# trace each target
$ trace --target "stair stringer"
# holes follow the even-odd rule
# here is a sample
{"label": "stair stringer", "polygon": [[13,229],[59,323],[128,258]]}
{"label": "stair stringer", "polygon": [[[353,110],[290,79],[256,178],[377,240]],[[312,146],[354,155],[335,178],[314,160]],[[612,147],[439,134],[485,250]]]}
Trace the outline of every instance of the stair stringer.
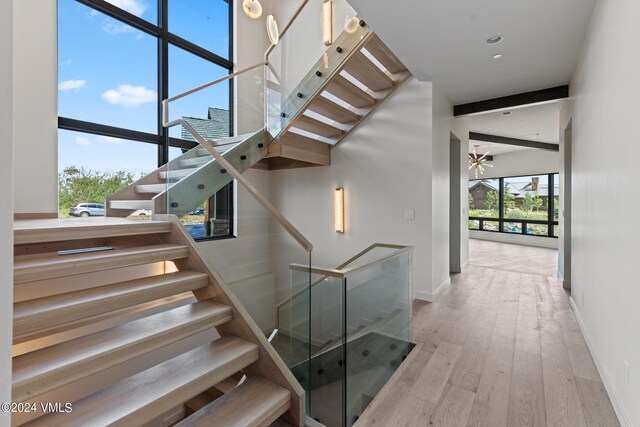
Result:
{"label": "stair stringer", "polygon": [[[158,214],[169,213],[181,217],[217,192],[234,179],[231,174],[219,166],[217,160],[213,159],[211,161],[196,169],[190,174],[174,184],[167,190],[153,197],[153,212]],[[221,155],[238,171],[242,173],[252,167],[266,156],[269,142],[273,139],[265,129],[261,129],[230,150]]]}
{"label": "stair stringer", "polygon": [[247,377],[259,375],[291,392],[291,407],[283,417],[286,421],[295,426],[302,426],[305,422],[305,402],[303,389],[284,362],[268,341],[266,337],[237,298],[233,294],[218,272],[205,261],[205,257],[200,248],[183,226],[175,215],[157,214],[154,219],[172,222],[172,232],[161,236],[164,243],[174,243],[188,246],[190,254],[187,258],[174,262],[179,270],[188,270],[197,271],[208,275],[210,283],[208,287],[194,291],[195,297],[201,302],[209,299],[232,308],[232,320],[216,327],[221,336],[230,335],[235,335],[257,345],[259,349],[259,360],[243,370]]}

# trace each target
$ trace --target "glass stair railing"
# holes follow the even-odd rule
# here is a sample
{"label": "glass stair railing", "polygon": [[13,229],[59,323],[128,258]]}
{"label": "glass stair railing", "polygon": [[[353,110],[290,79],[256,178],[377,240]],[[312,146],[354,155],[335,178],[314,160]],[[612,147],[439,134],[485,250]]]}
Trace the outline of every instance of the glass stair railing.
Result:
{"label": "glass stair railing", "polygon": [[[412,248],[403,246],[375,244],[333,270],[303,265],[290,265],[292,296],[278,304],[276,313],[278,334],[274,345],[304,388],[307,396],[307,414],[328,427],[351,426],[403,361],[411,349],[411,292]],[[311,274],[311,286],[304,286]]]}

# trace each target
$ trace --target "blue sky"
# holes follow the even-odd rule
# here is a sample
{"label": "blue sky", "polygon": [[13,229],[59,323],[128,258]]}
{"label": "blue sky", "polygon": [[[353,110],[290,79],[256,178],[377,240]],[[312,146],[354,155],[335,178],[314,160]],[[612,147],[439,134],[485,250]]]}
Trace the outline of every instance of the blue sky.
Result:
{"label": "blue sky", "polygon": [[[157,39],[72,0],[58,0],[58,71],[59,115],[65,117],[157,134]],[[68,165],[82,166],[102,170],[124,170],[136,173],[148,172],[157,166],[157,149],[155,145],[66,131],[59,131],[59,171]],[[224,57],[228,57],[228,4],[222,0],[169,0],[169,31]],[[170,94],[175,94],[227,74],[227,70],[170,45],[169,58],[169,74]],[[185,115],[205,118],[209,106],[228,108],[228,85],[222,85],[184,99],[172,106],[171,119]],[[152,23],[157,23],[157,0],[106,0],[111,3]],[[172,129],[172,136],[179,136],[179,129]],[[171,150],[174,155],[179,151]]]}

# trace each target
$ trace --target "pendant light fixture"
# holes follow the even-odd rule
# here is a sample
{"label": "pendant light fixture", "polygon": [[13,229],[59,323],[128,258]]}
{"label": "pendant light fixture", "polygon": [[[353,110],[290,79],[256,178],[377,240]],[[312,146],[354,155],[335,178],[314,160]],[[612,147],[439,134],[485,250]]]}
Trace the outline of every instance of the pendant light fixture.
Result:
{"label": "pendant light fixture", "polygon": [[259,19],[262,15],[262,6],[259,0],[243,0],[242,6],[244,11],[246,15],[252,19]]}
{"label": "pendant light fixture", "polygon": [[276,20],[275,19],[275,0],[272,0],[272,13],[267,16],[266,23],[267,30],[268,36],[272,44],[272,45],[276,45],[279,41],[279,32]]}
{"label": "pendant light fixture", "polygon": [[486,164],[487,158],[486,158],[489,153],[488,150],[484,155],[478,156],[478,152],[479,145],[474,145],[473,154],[469,154],[469,170],[475,167],[475,178],[477,179],[479,175],[484,173],[484,166],[492,167],[494,165]]}

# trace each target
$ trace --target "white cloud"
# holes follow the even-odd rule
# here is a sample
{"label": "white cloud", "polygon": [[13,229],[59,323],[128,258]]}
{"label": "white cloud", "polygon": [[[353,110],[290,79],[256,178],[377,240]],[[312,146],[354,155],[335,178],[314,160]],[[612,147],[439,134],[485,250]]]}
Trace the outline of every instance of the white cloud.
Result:
{"label": "white cloud", "polygon": [[138,0],[106,0],[107,2],[112,4],[117,7],[122,9],[138,17],[142,15],[147,8],[146,4]]}
{"label": "white cloud", "polygon": [[69,57],[68,59],[61,61],[57,64],[60,66],[70,66],[72,63],[72,61]]}
{"label": "white cloud", "polygon": [[156,92],[143,86],[134,86],[127,84],[121,85],[116,89],[112,89],[107,91],[102,94],[102,98],[109,103],[114,105],[137,106],[147,103],[152,103],[157,101],[157,97]]}
{"label": "white cloud", "polygon": [[110,137],[104,136],[99,136],[97,139],[98,142],[104,144],[120,144],[124,142],[126,142],[125,141],[119,138]]}
{"label": "white cloud", "polygon": [[81,137],[76,137],[74,141],[75,144],[83,146],[90,145],[91,143],[87,138]]}
{"label": "white cloud", "polygon": [[111,35],[115,35],[133,32],[133,28],[125,24],[121,23],[109,18],[104,20],[102,24],[102,30],[106,32],[107,34]]}
{"label": "white cloud", "polygon": [[58,90],[64,91],[75,90],[80,89],[86,86],[86,81],[84,80],[65,80],[67,81],[60,82],[58,86]]}

